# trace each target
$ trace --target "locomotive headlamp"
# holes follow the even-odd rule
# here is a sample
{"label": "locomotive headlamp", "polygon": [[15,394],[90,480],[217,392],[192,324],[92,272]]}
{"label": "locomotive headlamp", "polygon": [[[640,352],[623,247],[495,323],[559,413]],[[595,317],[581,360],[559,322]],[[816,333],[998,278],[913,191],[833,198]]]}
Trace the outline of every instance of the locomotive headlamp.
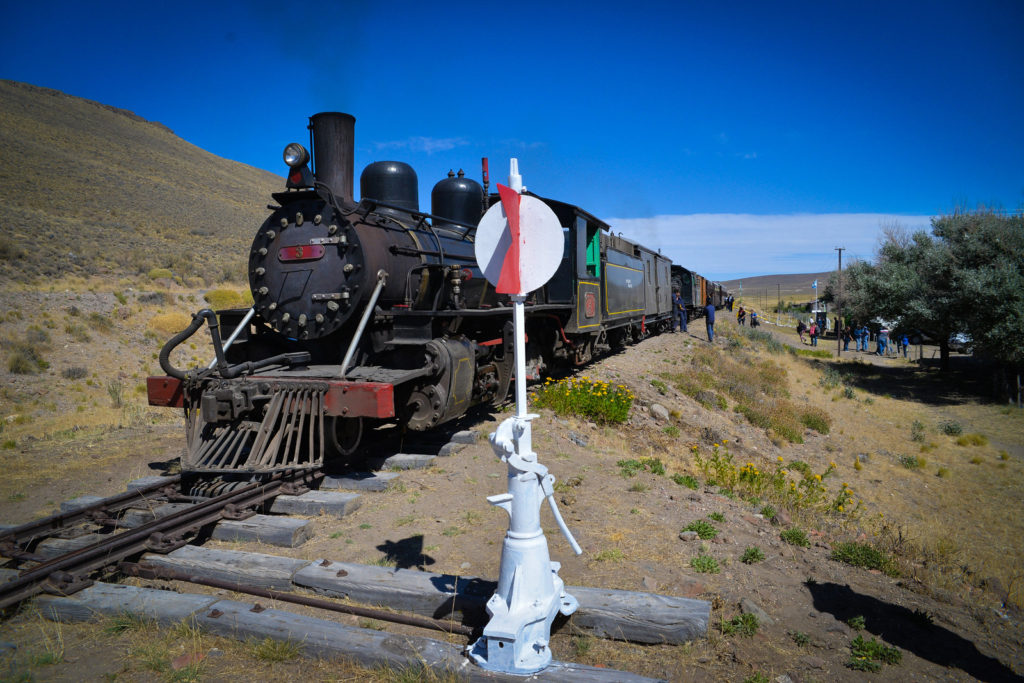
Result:
{"label": "locomotive headlamp", "polygon": [[292,168],[306,164],[309,160],[309,153],[300,143],[290,143],[285,148],[283,154],[283,158],[286,164]]}

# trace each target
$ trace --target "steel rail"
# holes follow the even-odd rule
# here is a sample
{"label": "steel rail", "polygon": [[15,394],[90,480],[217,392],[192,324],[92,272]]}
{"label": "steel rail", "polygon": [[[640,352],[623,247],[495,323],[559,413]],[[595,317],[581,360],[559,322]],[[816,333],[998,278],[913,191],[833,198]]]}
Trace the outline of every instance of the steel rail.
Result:
{"label": "steel rail", "polygon": [[119,566],[126,574],[140,578],[174,580],[212,587],[320,609],[398,623],[412,626],[468,636],[473,636],[477,632],[471,627],[439,620],[338,603],[316,598],[270,589],[265,589],[229,581],[200,577],[179,570],[142,563],[123,563]]}
{"label": "steel rail", "polygon": [[4,545],[21,543],[53,531],[61,530],[81,521],[93,518],[97,512],[102,512],[113,508],[114,512],[146,499],[148,494],[160,491],[169,486],[174,486],[180,482],[180,475],[174,475],[161,482],[121,493],[69,511],[59,513],[12,528],[0,532],[0,555]]}
{"label": "steel rail", "polygon": [[286,484],[303,483],[319,475],[318,471],[307,470],[302,472],[277,473],[268,481],[251,483],[236,490],[228,492],[171,515],[153,520],[134,529],[115,534],[82,548],[54,558],[24,572],[17,577],[0,585],[0,611],[46,590],[65,594],[89,584],[82,580],[92,572],[119,562],[156,545],[163,545],[169,549],[185,544],[183,538],[184,534],[197,533],[204,527],[228,517],[239,517],[239,511],[261,505],[268,499],[278,495]]}

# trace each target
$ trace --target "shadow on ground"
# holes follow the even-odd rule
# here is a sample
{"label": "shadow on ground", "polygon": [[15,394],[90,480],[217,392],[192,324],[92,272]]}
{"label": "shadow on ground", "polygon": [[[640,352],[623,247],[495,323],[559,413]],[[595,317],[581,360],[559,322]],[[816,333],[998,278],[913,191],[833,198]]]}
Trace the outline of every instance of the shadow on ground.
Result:
{"label": "shadow on ground", "polygon": [[407,569],[415,567],[423,571],[426,566],[435,564],[436,560],[430,556],[423,553],[423,535],[418,535],[395,541],[387,540],[375,547],[386,555],[386,560],[395,564],[396,568]]}
{"label": "shadow on ground", "polygon": [[867,631],[904,650],[941,666],[957,668],[979,680],[995,682],[1024,680],[1000,661],[979,651],[973,643],[945,627],[934,624],[927,614],[883,601],[871,596],[855,592],[849,586],[832,583],[807,584],[817,610],[831,614],[844,623],[857,615],[864,616]]}
{"label": "shadow on ground", "polygon": [[[961,404],[966,400],[979,400],[983,402],[994,402],[991,369],[987,364],[968,356],[955,356],[950,358],[950,368],[944,371],[939,369],[939,361],[926,359],[914,364],[885,365],[866,362],[857,362],[838,365],[829,360],[808,359],[810,363],[827,372],[839,372],[845,385],[876,395],[888,395],[896,399],[917,401],[929,405],[940,406]],[[844,357],[857,359],[859,355],[850,354]]]}

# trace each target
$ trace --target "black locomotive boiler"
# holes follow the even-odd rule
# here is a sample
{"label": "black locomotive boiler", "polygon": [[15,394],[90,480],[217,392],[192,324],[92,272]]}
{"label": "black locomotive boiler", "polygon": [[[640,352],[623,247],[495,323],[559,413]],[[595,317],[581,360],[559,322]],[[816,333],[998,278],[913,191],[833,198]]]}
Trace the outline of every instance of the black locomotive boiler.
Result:
{"label": "black locomotive boiler", "polygon": [[[289,168],[285,190],[273,194],[271,213],[256,233],[249,254],[249,279],[254,303],[251,310],[198,311],[189,327],[167,342],[158,357],[166,376],[148,378],[149,404],[185,409],[188,447],[181,467],[190,474],[266,472],[318,465],[335,458],[354,459],[367,428],[389,421],[409,430],[425,430],[458,417],[474,404],[504,401],[514,374],[510,299],[495,292],[477,266],[474,253],[475,228],[486,208],[500,200],[471,179],[450,173],[433,188],[431,214],[419,211],[416,173],[401,162],[374,162],[361,173],[359,201],[353,195],[354,117],[340,113],[320,113],[309,118],[312,158],[305,147],[292,142],[283,153]],[[540,197],[555,213],[563,227],[564,249],[558,271],[526,304],[527,366],[530,379],[539,379],[550,366],[586,364],[598,350],[622,346],[671,327],[671,261],[658,253],[610,232],[608,225],[575,205]],[[180,369],[172,361],[172,351],[206,325],[217,358],[210,368]]]}

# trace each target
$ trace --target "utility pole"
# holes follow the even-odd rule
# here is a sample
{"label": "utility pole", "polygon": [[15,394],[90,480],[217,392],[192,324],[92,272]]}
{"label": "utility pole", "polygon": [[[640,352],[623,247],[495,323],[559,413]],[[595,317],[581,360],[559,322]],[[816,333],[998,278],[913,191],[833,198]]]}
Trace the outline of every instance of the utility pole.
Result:
{"label": "utility pole", "polygon": [[841,329],[843,320],[842,315],[842,251],[846,248],[840,247],[836,247],[838,254],[838,285],[837,308],[838,313],[837,338],[837,357],[841,357]]}
{"label": "utility pole", "polygon": [[780,283],[777,283],[777,325],[781,327],[781,287]]}

